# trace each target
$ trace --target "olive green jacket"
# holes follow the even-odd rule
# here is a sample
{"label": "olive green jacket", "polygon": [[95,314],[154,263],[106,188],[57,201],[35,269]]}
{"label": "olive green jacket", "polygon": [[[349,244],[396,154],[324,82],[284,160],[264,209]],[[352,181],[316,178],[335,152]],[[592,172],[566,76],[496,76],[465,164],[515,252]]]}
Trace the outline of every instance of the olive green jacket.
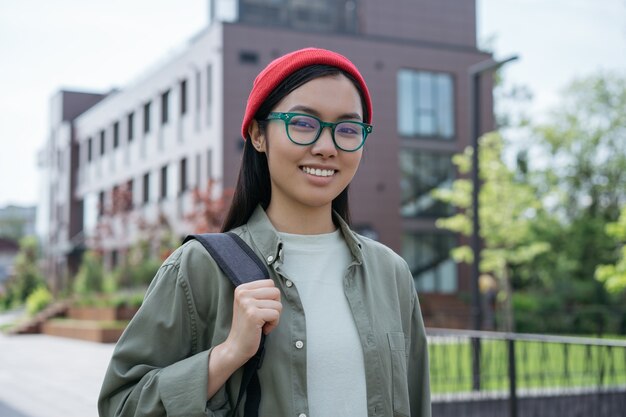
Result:
{"label": "olive green jacket", "polygon": [[[198,241],[190,241],[178,249],[163,263],[148,290],[143,304],[119,340],[106,373],[98,402],[99,416],[161,416],[184,417],[229,415],[238,395],[242,370],[237,371],[215,395],[207,401],[208,365],[211,348],[223,342],[228,335],[232,317],[233,285]],[[431,417],[427,344],[418,299],[409,268],[402,258],[383,245],[354,233],[337,215],[334,216],[354,257],[344,276],[344,288],[362,344],[366,381],[368,416],[408,416]],[[265,358],[258,372],[262,393],[259,415],[263,417],[295,417],[308,415],[305,316],[296,286],[287,284],[288,278],[281,271],[282,255],[280,238],[262,209],[258,207],[246,225],[233,230],[264,260],[276,285],[281,291],[283,309],[279,326],[267,337]],[[240,406],[236,413],[242,417],[244,407]]]}

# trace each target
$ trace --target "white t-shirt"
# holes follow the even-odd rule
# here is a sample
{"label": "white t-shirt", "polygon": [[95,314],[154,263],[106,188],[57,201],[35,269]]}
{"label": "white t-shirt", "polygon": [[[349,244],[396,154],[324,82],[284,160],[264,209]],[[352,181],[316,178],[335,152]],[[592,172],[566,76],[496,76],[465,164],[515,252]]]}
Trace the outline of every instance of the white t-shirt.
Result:
{"label": "white t-shirt", "polygon": [[332,233],[317,235],[299,235],[280,233],[283,243],[283,270],[287,278],[293,282],[298,292],[304,309],[306,320],[307,364],[307,380],[309,407],[309,417],[340,416],[367,416],[367,401],[363,352],[356,326],[347,300],[344,293],[343,278],[352,259],[350,251],[339,230]]}

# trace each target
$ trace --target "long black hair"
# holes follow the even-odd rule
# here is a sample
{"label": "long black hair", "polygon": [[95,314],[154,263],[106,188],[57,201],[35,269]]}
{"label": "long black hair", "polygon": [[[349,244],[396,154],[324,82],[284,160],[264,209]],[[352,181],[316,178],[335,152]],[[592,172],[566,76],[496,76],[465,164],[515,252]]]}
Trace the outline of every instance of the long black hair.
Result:
{"label": "long black hair", "polygon": [[[222,228],[222,233],[245,224],[259,204],[266,210],[269,205],[271,198],[271,186],[270,177],[266,154],[258,151],[252,145],[249,135],[244,143],[242,160],[232,203]],[[349,79],[355,86],[361,98],[364,120],[369,120],[363,92],[357,81],[349,74],[336,67],[318,64],[303,68],[293,73],[287,77],[271,92],[255,114],[254,118],[257,122],[261,131],[265,130],[267,122],[266,118],[275,106],[286,96],[294,90],[307,82],[324,76],[343,75]],[[346,223],[350,224],[348,185],[332,202],[332,207]]]}

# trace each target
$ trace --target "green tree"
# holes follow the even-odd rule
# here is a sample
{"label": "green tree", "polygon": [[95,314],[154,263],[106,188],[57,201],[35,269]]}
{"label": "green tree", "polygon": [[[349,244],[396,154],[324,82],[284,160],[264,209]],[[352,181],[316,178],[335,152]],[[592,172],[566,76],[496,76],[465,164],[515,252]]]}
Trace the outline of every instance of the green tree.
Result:
{"label": "green tree", "polygon": [[30,294],[39,286],[45,286],[45,281],[37,265],[39,254],[39,249],[37,239],[33,237],[25,237],[20,240],[20,249],[16,257],[15,264],[15,276],[14,281],[10,284],[13,288],[12,291],[15,298],[15,302],[23,303]]}
{"label": "green tree", "polygon": [[603,265],[599,265],[596,270],[596,278],[605,284],[608,291],[612,293],[619,293],[626,290],[626,207],[624,207],[617,222],[607,224],[606,231],[608,235],[613,237],[619,241],[618,253],[618,260],[613,264]]}
{"label": "green tree", "polygon": [[[549,250],[550,246],[546,242],[534,240],[531,225],[543,207],[534,190],[530,185],[516,180],[515,173],[504,164],[502,157],[504,143],[502,138],[497,132],[483,136],[480,140],[480,177],[482,184],[479,197],[480,209],[479,215],[481,226],[480,234],[484,244],[480,266],[481,272],[493,274],[500,283],[501,293],[499,297],[503,305],[503,328],[508,331],[514,331],[513,306],[512,302],[511,267],[529,262],[538,255]],[[437,220],[437,226],[467,236],[472,235],[472,183],[464,177],[471,172],[472,166],[471,162],[472,148],[467,148],[463,154],[457,155],[452,159],[462,177],[454,181],[451,189],[437,189],[434,194],[436,198],[452,205],[459,210],[454,216]],[[473,263],[473,253],[468,245],[453,249],[452,255],[457,262]]]}
{"label": "green tree", "polygon": [[529,140],[528,154],[531,164],[527,178],[539,192],[546,210],[533,225],[535,239],[548,242],[554,248],[514,272],[533,284],[535,293],[540,294],[544,307],[540,312],[542,331],[600,332],[626,326],[626,314],[626,310],[608,293],[604,284],[594,278],[598,265],[611,265],[616,263],[615,239],[607,232],[607,224],[617,221],[621,209],[626,203],[626,93],[626,77],[615,73],[601,73],[572,82],[564,91],[558,107],[541,123],[533,126],[534,140]]}
{"label": "green tree", "polygon": [[550,165],[540,170],[539,183],[544,184],[555,200],[555,209],[563,218],[572,222],[583,217],[592,218],[602,218],[614,222],[619,215],[620,209],[626,202],[626,77],[615,74],[599,74],[572,82],[565,90],[560,105],[550,116],[547,122],[535,126],[538,141],[534,142],[549,157]]}
{"label": "green tree", "polygon": [[75,293],[84,296],[90,295],[102,292],[103,288],[104,275],[101,256],[95,251],[90,250],[84,253],[83,256],[80,267],[73,285],[73,289]]}

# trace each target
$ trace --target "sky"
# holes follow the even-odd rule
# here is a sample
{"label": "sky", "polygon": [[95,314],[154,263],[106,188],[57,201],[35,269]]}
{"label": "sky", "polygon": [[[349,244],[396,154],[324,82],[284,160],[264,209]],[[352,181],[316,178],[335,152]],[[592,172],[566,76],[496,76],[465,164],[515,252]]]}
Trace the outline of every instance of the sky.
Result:
{"label": "sky", "polygon": [[[204,27],[208,20],[208,0],[118,0],[96,1],[72,0],[0,0],[0,178],[0,208],[9,204],[36,205],[40,185],[36,154],[43,146],[49,130],[49,99],[57,90],[64,88],[103,92],[128,85],[183,47],[186,41]],[[602,71],[615,70],[626,74],[626,0],[477,0],[477,36],[480,45],[488,45],[497,60],[518,54],[520,59],[507,65],[502,71],[506,84],[525,85],[533,92],[530,114],[539,118],[558,103],[559,93],[570,80]]]}

